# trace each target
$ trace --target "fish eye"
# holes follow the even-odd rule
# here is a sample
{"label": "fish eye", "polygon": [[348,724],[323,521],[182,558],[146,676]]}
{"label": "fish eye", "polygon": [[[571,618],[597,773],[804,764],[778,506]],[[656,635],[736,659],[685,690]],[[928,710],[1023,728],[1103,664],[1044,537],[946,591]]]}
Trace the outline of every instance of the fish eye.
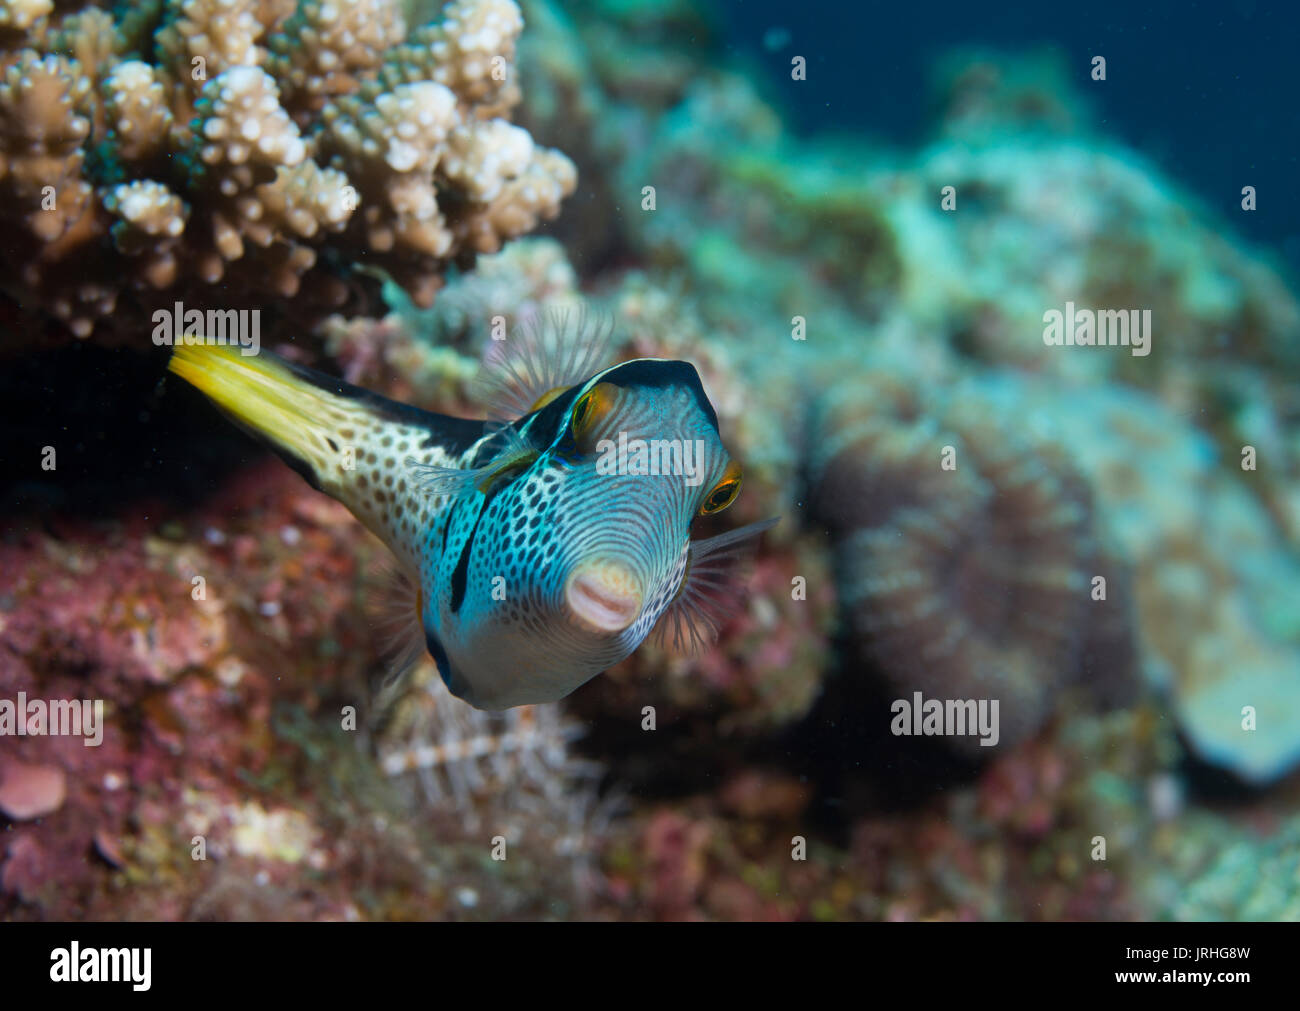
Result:
{"label": "fish eye", "polygon": [[579,398],[572,409],[571,420],[571,428],[574,438],[579,440],[590,431],[597,421],[607,413],[613,403],[605,384],[601,383],[592,388]]}
{"label": "fish eye", "polygon": [[721,479],[713,488],[705,499],[699,510],[699,515],[710,515],[721,511],[730,506],[737,496],[742,482],[742,470],[736,462],[732,461],[728,465]]}
{"label": "fish eye", "polygon": [[575,405],[572,415],[572,427],[575,435],[579,435],[590,415],[594,391],[589,391],[580,398]]}

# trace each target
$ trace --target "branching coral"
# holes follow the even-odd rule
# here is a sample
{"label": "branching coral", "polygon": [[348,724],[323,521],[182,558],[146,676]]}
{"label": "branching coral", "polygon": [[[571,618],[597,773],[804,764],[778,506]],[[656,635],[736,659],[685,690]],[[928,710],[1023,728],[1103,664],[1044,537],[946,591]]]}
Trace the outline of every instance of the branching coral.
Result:
{"label": "branching coral", "polygon": [[119,159],[132,164],[147,164],[163,153],[173,122],[173,115],[166,103],[166,91],[153,67],[140,61],[130,60],[117,63],[104,80],[104,106],[110,141]]}
{"label": "branching coral", "polygon": [[208,79],[235,67],[260,65],[265,57],[265,49],[257,44],[264,32],[265,26],[259,16],[261,6],[257,0],[169,0],[166,4],[165,24],[156,34],[157,47],[176,85],[199,91]]}
{"label": "branching coral", "polygon": [[39,240],[52,244],[62,239],[86,216],[92,195],[90,186],[80,177],[85,157],[82,147],[90,132],[89,107],[92,87],[90,78],[81,73],[77,62],[53,55],[43,57],[29,49],[7,66],[0,88],[0,128],[6,141],[0,165],[0,178],[23,225]]}
{"label": "branching coral", "polygon": [[358,90],[362,78],[382,65],[386,50],[402,42],[406,32],[406,25],[401,13],[390,0],[359,0],[353,3],[342,4],[326,0],[304,0],[269,40],[271,73],[281,82],[286,108],[315,112],[329,99]]}
{"label": "branching coral", "polygon": [[560,202],[576,188],[576,171],[564,154],[535,145],[530,135],[504,118],[520,98],[513,62],[523,18],[513,0],[456,0],[439,19],[409,32],[396,0],[305,0],[298,4],[252,0],[167,0],[118,19],[92,5],[52,23],[48,4],[7,5],[12,50],[0,55],[0,193],[15,240],[6,246],[4,262],[43,309],[77,336],[140,325],[151,308],[181,299],[198,308],[235,299],[339,306],[347,297],[354,262],[384,269],[427,306],[448,263],[492,250],[557,213]]}
{"label": "branching coral", "polygon": [[27,30],[32,28],[53,11],[53,0],[12,0],[0,7],[0,28],[8,29]]}

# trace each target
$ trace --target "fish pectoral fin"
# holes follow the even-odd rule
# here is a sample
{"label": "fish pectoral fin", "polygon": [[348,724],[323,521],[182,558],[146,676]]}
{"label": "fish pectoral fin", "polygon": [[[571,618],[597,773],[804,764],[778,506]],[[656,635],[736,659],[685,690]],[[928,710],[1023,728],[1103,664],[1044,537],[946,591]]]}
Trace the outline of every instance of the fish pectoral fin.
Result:
{"label": "fish pectoral fin", "polygon": [[421,463],[414,458],[408,457],[403,461],[413,482],[426,495],[433,498],[446,497],[457,498],[473,490],[479,477],[477,471]]}
{"label": "fish pectoral fin", "polygon": [[390,557],[380,564],[378,571],[366,594],[366,611],[375,634],[383,664],[383,675],[379,682],[375,710],[378,722],[384,721],[396,702],[405,692],[411,672],[422,658],[426,649],[426,634],[423,627],[421,591],[416,580]]}
{"label": "fish pectoral fin", "polygon": [[745,586],[752,569],[759,536],[779,522],[779,517],[774,517],[704,540],[691,542],[686,571],[677,594],[656,624],[653,633],[657,644],[688,653],[698,653],[712,645],[724,625],[738,610],[744,598]]}
{"label": "fish pectoral fin", "polygon": [[473,385],[476,398],[485,405],[491,418],[517,419],[537,409],[559,392],[586,380],[610,362],[609,348],[613,325],[613,317],[591,311],[584,306],[575,312],[564,310],[549,310],[534,320],[515,328],[506,340],[492,342]]}
{"label": "fish pectoral fin", "polygon": [[538,457],[539,453],[527,443],[515,428],[508,424],[500,424],[490,431],[490,439],[486,444],[492,451],[491,458],[482,466],[474,468],[459,468],[425,464],[409,456],[403,461],[413,481],[425,494],[435,498],[444,496],[456,498],[476,490],[486,494],[496,482],[528,466]]}

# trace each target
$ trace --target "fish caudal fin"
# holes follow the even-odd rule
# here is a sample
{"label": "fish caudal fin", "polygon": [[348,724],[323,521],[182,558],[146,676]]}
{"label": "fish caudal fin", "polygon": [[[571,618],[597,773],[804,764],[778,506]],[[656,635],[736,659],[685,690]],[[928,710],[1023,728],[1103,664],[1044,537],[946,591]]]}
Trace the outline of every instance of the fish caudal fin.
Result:
{"label": "fish caudal fin", "polygon": [[246,357],[235,345],[181,344],[176,347],[167,368],[203,392],[235,421],[261,439],[314,486],[340,501],[388,545],[411,572],[416,570],[413,535],[428,518],[429,498],[407,477],[405,460],[410,456],[429,466],[452,466],[458,452],[432,436],[431,431],[443,418],[401,405],[266,353]]}
{"label": "fish caudal fin", "polygon": [[167,368],[197,388],[244,427],[269,444],[313,484],[322,488],[334,467],[346,464],[338,433],[356,413],[332,401],[336,399],[292,372],[283,361],[266,355],[244,356],[236,346],[177,345]]}

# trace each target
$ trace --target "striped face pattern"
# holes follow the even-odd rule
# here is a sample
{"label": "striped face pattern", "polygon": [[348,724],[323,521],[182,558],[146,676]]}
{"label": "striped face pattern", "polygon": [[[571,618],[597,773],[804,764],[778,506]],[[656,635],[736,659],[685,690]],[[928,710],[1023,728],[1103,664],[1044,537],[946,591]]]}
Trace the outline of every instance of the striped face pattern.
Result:
{"label": "striped face pattern", "polygon": [[535,700],[539,692],[558,698],[634,651],[677,599],[687,577],[693,520],[726,507],[739,489],[739,470],[720,441],[716,417],[693,366],[680,361],[636,360],[609,368],[560,392],[513,425],[512,446],[472,470],[486,472],[474,494],[458,495],[428,536],[421,579],[430,652],[445,654],[448,688],[471,703],[497,709]]}

